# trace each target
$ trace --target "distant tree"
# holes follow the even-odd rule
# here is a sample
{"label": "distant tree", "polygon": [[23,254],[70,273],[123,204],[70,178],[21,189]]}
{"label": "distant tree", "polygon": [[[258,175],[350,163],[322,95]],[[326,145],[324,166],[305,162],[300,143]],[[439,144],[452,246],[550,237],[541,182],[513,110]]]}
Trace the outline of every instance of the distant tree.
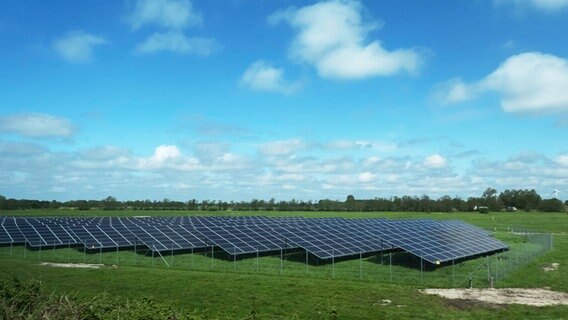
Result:
{"label": "distant tree", "polygon": [[493,188],[487,188],[483,193],[482,197],[485,199],[491,199],[496,197],[497,195],[497,190]]}
{"label": "distant tree", "polygon": [[528,211],[538,209],[540,203],[542,199],[534,189],[530,190],[526,189],[527,190],[506,190],[502,192],[499,196],[499,198],[503,204],[507,207],[515,207],[519,209]]}
{"label": "distant tree", "polygon": [[90,209],[88,201],[84,200],[78,200],[76,205],[77,209],[82,210],[88,210]]}
{"label": "distant tree", "polygon": [[542,200],[541,196],[533,189],[531,190],[524,190],[523,199],[524,197],[525,205],[525,210],[533,210],[538,209],[539,205]]}
{"label": "distant tree", "polygon": [[348,211],[356,211],[356,201],[354,196],[352,195],[348,195],[345,202],[347,212]]}
{"label": "distant tree", "polygon": [[274,198],[272,198],[268,201],[266,210],[273,211],[275,210],[275,206],[276,202]]}
{"label": "distant tree", "polygon": [[419,211],[426,212],[431,212],[431,201],[429,197],[425,194],[423,195],[422,195],[419,201]]}
{"label": "distant tree", "polygon": [[103,209],[104,210],[115,210],[119,209],[119,204],[116,198],[112,197],[113,196],[109,196],[102,201]]}
{"label": "distant tree", "polygon": [[18,200],[11,198],[7,199],[6,198],[3,202],[3,209],[6,210],[10,210],[25,209],[19,202]]}
{"label": "distant tree", "polygon": [[196,199],[192,199],[187,202],[187,209],[190,210],[197,210],[198,208],[197,200]]}
{"label": "distant tree", "polygon": [[496,189],[492,188],[487,188],[483,193],[481,199],[482,199],[481,203],[483,206],[487,206],[491,211],[501,211],[502,208],[503,210],[503,204],[501,200],[499,199],[498,194]]}
{"label": "distant tree", "polygon": [[447,212],[451,212],[454,207],[453,208],[453,203],[452,199],[449,195],[445,195],[438,199],[439,205],[439,210],[436,211]]}
{"label": "distant tree", "polygon": [[250,209],[254,211],[258,211],[260,208],[260,201],[256,199],[253,199],[250,204]]}
{"label": "distant tree", "polygon": [[546,212],[564,212],[566,208],[565,207],[561,200],[555,199],[546,199],[541,201],[539,207],[538,206],[539,211]]}

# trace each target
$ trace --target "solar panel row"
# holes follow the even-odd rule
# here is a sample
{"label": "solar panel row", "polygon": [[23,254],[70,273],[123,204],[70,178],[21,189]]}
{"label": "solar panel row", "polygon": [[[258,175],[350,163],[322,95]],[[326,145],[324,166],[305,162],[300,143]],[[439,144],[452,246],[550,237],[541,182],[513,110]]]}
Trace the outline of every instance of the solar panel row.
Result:
{"label": "solar panel row", "polygon": [[321,259],[326,259],[396,249],[401,249],[432,263],[439,263],[509,248],[506,244],[494,238],[486,231],[461,221],[440,221],[428,219],[408,219],[396,220],[378,219],[311,218],[289,217],[252,217],[149,217],[129,218],[109,217],[87,218],[24,218],[4,217],[0,218],[0,244],[26,244],[31,247],[81,245],[89,249],[99,249],[144,246],[153,251],[168,251],[218,247],[232,255],[238,255],[301,248]]}

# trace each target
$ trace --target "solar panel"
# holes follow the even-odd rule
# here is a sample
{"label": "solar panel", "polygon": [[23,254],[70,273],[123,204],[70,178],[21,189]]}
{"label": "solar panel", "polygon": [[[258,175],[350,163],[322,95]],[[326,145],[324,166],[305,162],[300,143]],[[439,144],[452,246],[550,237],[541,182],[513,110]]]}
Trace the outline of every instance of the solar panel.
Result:
{"label": "solar panel", "polygon": [[8,232],[3,225],[0,225],[0,244],[9,244],[13,243],[13,241]]}
{"label": "solar panel", "polygon": [[246,254],[258,252],[264,252],[292,248],[294,247],[283,238],[276,237],[272,235],[270,236],[264,235],[253,229],[255,228],[244,228],[240,226],[204,226],[195,229],[208,239],[210,245],[218,246],[228,253],[233,255]]}
{"label": "solar panel", "polygon": [[44,224],[42,220],[30,218],[31,219],[20,219],[16,220],[16,225],[24,237],[27,244],[32,247],[57,246],[66,245],[72,242],[76,243],[75,239],[69,235],[65,229],[58,225],[53,225],[51,226]]}
{"label": "solar panel", "polygon": [[189,228],[187,228],[182,225],[172,225],[166,227],[173,232],[172,237],[176,242],[180,244],[180,249],[204,248],[207,247],[206,238],[196,230]]}
{"label": "solar panel", "polygon": [[146,246],[153,251],[160,251],[173,250],[173,246],[174,242],[169,238],[155,226],[142,224],[137,226],[131,226],[129,230],[135,234],[137,238],[138,244],[142,244]]}
{"label": "solar panel", "polygon": [[153,251],[161,251],[182,250],[199,248],[203,248],[207,246],[203,240],[204,237],[194,230],[189,230],[180,225],[150,225],[143,223],[138,225],[134,224],[126,225],[126,228],[136,237],[137,245],[144,245]]}
{"label": "solar panel", "polygon": [[154,251],[184,250],[217,246],[231,255],[237,255],[297,248],[302,248],[321,259],[326,259],[394,249],[401,249],[432,263],[439,263],[507,249],[506,244],[492,237],[488,231],[458,220],[407,219],[391,220],[380,218],[356,219],[334,218],[273,217],[257,216],[240,217],[214,216],[115,218],[107,217],[83,218],[76,217],[28,218],[0,217],[0,244],[27,244],[32,247],[59,246],[81,243],[85,248],[94,249],[128,247],[143,245]]}
{"label": "solar panel", "polygon": [[9,242],[3,242],[6,244],[22,244],[26,243],[25,238],[21,232],[18,228],[16,224],[16,219],[12,217],[5,217],[2,222],[2,228],[0,228],[5,235],[6,239],[9,239]]}
{"label": "solar panel", "polygon": [[111,238],[97,225],[90,225],[75,225],[70,228],[73,233],[86,248],[91,249],[113,248],[119,245]]}
{"label": "solar panel", "polygon": [[469,226],[461,226],[455,223],[448,223],[444,221],[418,219],[416,220],[403,220],[382,222],[378,224],[369,224],[370,232],[375,232],[386,241],[390,242],[394,247],[402,249],[427,261],[433,263],[440,263],[509,248],[505,243],[495,239],[473,227]]}
{"label": "solar panel", "polygon": [[348,226],[334,226],[323,224],[316,227],[311,227],[303,226],[275,228],[276,231],[288,240],[311,253],[321,259],[326,259],[345,256],[355,255],[360,253],[375,252],[390,248],[390,244],[378,237],[369,233],[364,232]]}

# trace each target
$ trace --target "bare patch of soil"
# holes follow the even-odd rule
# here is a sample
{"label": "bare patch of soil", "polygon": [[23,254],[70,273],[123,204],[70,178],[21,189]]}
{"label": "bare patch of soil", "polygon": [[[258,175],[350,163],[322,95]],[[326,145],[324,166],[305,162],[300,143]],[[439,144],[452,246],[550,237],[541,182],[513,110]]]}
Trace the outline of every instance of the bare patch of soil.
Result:
{"label": "bare patch of soil", "polygon": [[438,295],[444,298],[452,300],[460,300],[457,306],[473,302],[485,304],[518,304],[534,306],[568,305],[568,293],[557,292],[546,289],[504,288],[506,289],[426,289],[421,291],[427,294]]}
{"label": "bare patch of soil", "polygon": [[57,263],[43,262],[39,265],[46,266],[56,267],[65,268],[85,268],[96,269],[100,268],[104,266],[103,264],[92,264],[76,263],[78,264],[70,263]]}
{"label": "bare patch of soil", "polygon": [[549,265],[543,266],[542,269],[544,272],[557,271],[560,265],[559,263],[552,263]]}

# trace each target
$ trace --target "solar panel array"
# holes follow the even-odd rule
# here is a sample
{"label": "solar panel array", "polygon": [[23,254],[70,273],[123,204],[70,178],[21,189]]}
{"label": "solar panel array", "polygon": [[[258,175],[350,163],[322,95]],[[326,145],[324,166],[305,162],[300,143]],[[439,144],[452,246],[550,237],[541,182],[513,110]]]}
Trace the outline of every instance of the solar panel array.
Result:
{"label": "solar panel array", "polygon": [[454,220],[442,221],[427,219],[411,219],[393,220],[377,218],[367,219],[277,217],[277,218],[257,216],[243,217],[196,217],[180,216],[176,217],[104,217],[90,218],[76,217],[34,218],[0,217],[0,245],[23,244],[33,248],[71,246],[80,246],[90,250],[144,246],[154,252],[201,249],[213,247],[220,248],[230,255],[238,255],[294,249],[302,249],[321,259],[326,259],[393,250],[403,250],[434,264],[508,249],[506,244],[494,238],[487,231],[461,221]]}

